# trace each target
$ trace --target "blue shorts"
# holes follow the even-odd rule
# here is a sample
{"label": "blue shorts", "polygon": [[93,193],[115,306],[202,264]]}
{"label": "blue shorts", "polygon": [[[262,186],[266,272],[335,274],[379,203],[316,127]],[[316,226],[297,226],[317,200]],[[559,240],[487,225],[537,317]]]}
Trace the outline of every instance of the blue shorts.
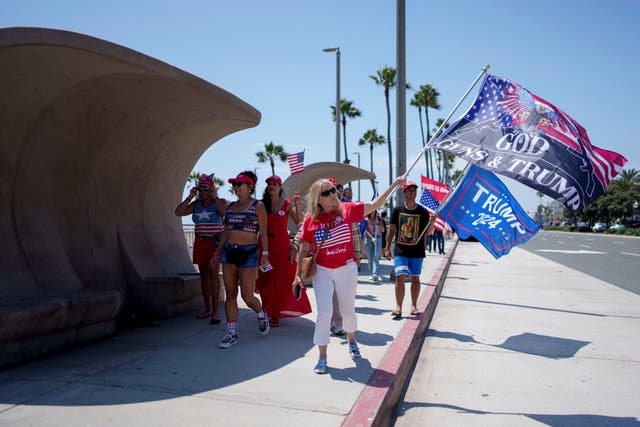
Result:
{"label": "blue shorts", "polygon": [[424,258],[412,258],[401,256],[394,255],[394,269],[396,276],[402,275],[417,276],[419,277],[421,273]]}
{"label": "blue shorts", "polygon": [[256,268],[258,265],[258,244],[250,244],[242,245],[230,244],[224,243],[221,260],[221,264],[231,264],[235,265],[239,268]]}

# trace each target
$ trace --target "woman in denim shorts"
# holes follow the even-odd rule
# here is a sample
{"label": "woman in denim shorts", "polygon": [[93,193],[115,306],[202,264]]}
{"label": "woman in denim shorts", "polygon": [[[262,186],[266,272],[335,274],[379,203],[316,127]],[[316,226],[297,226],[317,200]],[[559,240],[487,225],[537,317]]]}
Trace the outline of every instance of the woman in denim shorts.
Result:
{"label": "woman in denim shorts", "polygon": [[[269,333],[269,323],[266,311],[262,307],[261,301],[254,296],[254,289],[257,277],[259,264],[263,269],[269,268],[267,230],[267,213],[263,203],[253,198],[257,177],[252,171],[246,171],[229,180],[238,199],[227,207],[224,224],[224,242],[221,262],[223,266],[223,273],[226,296],[225,309],[227,320],[227,333],[219,343],[219,348],[228,348],[238,343],[237,326],[238,307],[237,303],[238,289],[244,302],[257,313],[259,334],[264,336]],[[258,255],[258,238],[263,249]]]}

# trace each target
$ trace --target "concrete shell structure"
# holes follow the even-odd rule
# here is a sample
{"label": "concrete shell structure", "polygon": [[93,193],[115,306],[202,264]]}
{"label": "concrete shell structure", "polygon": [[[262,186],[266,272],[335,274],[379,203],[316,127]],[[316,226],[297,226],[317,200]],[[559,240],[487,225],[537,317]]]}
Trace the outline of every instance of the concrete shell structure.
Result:
{"label": "concrete shell structure", "polygon": [[76,33],[38,28],[8,28],[0,30],[0,303],[0,365],[29,358],[62,345],[113,331],[115,316],[135,313],[166,317],[192,308],[199,295],[199,280],[189,259],[180,219],[173,213],[192,167],[207,148],[226,135],[259,124],[260,112],[226,91],[174,67],[121,46]]}

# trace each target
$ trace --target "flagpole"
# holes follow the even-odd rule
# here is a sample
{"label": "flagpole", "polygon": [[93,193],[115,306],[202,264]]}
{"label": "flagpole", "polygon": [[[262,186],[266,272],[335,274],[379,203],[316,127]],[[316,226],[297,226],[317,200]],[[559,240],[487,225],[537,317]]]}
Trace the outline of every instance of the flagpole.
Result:
{"label": "flagpole", "polygon": [[436,216],[439,212],[441,207],[450,197],[457,189],[461,183],[468,173],[471,164],[472,163],[468,162],[467,163],[455,184],[451,187],[449,191],[442,200],[435,211]]}
{"label": "flagpole", "polygon": [[[455,184],[450,188],[448,192],[439,204],[433,214],[433,219],[437,216],[439,212],[441,207],[447,200],[455,191],[466,176],[469,170],[471,163],[467,161],[467,164],[463,170]],[[424,234],[429,227],[428,224],[420,234],[417,240],[418,242],[422,238]],[[429,191],[426,188],[421,191]]]}
{"label": "flagpole", "polygon": [[431,148],[429,145],[439,133],[462,103],[466,98],[473,88],[488,70],[490,67],[489,63],[483,67],[481,71],[449,114],[438,128],[431,137],[429,141],[425,145],[425,146],[418,155],[413,162],[408,168],[403,177],[407,178],[406,177],[427,150]]}

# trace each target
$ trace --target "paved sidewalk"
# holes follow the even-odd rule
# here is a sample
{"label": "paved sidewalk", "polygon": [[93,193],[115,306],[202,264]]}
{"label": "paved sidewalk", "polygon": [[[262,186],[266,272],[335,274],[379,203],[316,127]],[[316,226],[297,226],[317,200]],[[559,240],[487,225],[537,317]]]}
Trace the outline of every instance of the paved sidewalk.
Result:
{"label": "paved sidewalk", "polygon": [[539,425],[562,426],[640,426],[640,296],[518,248],[499,260],[495,260],[477,243],[460,241],[418,361],[399,411],[395,426],[528,426]]}
{"label": "paved sidewalk", "polygon": [[[398,346],[411,342],[418,323],[425,329],[429,313],[414,317],[408,317],[409,306],[408,285],[404,309],[405,319],[393,321],[389,315],[395,305],[394,288],[391,282],[371,283],[365,261],[360,275],[357,300],[359,331],[357,335],[363,357],[354,361],[349,358],[345,338],[333,337],[328,349],[329,375],[313,374],[318,352],[312,343],[315,314],[313,291],[308,289],[314,312],[302,318],[286,319],[266,337],[258,336],[256,315],[241,304],[238,327],[240,343],[230,349],[219,349],[217,345],[225,332],[226,325],[211,326],[207,320],[196,320],[193,313],[159,322],[159,326],[129,329],[109,338],[72,349],[17,367],[0,371],[0,426],[170,426],[332,426],[361,424],[357,416],[367,416],[369,409],[375,415],[384,410],[391,416],[389,390],[399,395],[413,360],[397,358],[395,367],[382,370],[388,353],[398,355]],[[422,283],[428,282],[433,277],[443,281],[442,266],[448,265],[449,257],[428,254],[422,273]],[[435,307],[435,287],[423,284],[423,303]],[[391,268],[389,261],[382,260],[382,272],[387,278]],[[374,394],[362,392],[373,389],[379,393],[362,404],[363,398]],[[384,384],[372,381],[381,375],[388,381]],[[418,347],[414,351],[400,350],[407,355],[416,354]],[[402,370],[404,378],[391,369]],[[448,250],[456,245],[447,241]]]}

